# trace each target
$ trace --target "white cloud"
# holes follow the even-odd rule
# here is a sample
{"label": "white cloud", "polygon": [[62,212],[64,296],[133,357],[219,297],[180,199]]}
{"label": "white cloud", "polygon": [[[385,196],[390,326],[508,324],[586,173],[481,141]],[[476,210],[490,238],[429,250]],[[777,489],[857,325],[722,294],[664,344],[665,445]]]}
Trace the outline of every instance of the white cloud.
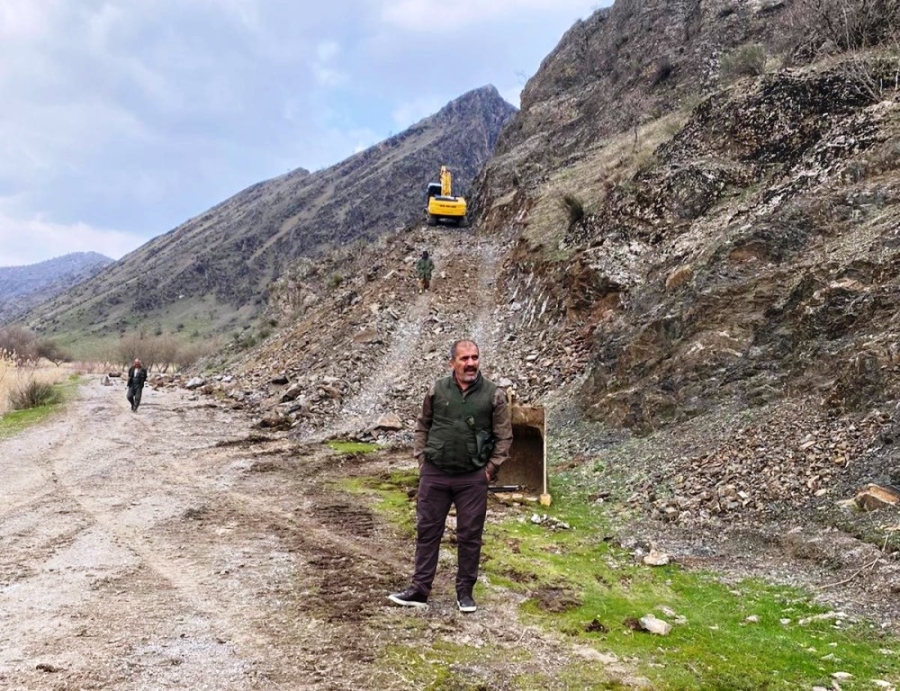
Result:
{"label": "white cloud", "polygon": [[318,59],[322,62],[327,62],[333,59],[341,53],[341,46],[335,41],[326,41],[319,43],[316,47],[316,52]]}
{"label": "white cloud", "polygon": [[400,104],[393,110],[391,117],[397,132],[402,131],[422,119],[437,112],[442,107],[446,105],[446,101],[434,96],[417,98]]}
{"label": "white cloud", "polygon": [[0,5],[0,37],[5,40],[20,41],[34,40],[47,34],[50,24],[49,20],[50,14],[59,3],[54,0],[4,0]]}
{"label": "white cloud", "polygon": [[0,267],[28,265],[73,252],[98,252],[116,260],[145,242],[143,238],[127,232],[93,227],[85,223],[61,224],[53,222],[38,214],[24,219],[8,214],[4,208],[4,204],[0,202]]}
{"label": "white cloud", "polygon": [[386,23],[400,28],[434,34],[444,33],[475,24],[484,24],[497,17],[506,17],[531,12],[550,10],[557,12],[570,11],[575,19],[583,13],[585,4],[582,0],[491,0],[487,3],[483,0],[457,0],[451,5],[442,5],[431,0],[390,0],[382,5],[380,15]]}
{"label": "white cloud", "polygon": [[239,25],[254,32],[261,31],[261,17],[260,6],[258,2],[254,0],[203,0],[203,4],[207,5],[212,8],[214,12],[223,13]]}
{"label": "white cloud", "polygon": [[341,45],[335,41],[324,41],[317,44],[315,48],[315,59],[311,68],[316,83],[322,87],[331,88],[337,87],[348,82],[347,74],[331,65],[341,53]]}
{"label": "white cloud", "polygon": [[[0,0],[0,231],[0,262],[40,260],[78,249],[92,249],[116,256],[170,229],[251,184],[299,167],[320,170],[399,132],[469,90],[492,83],[513,104],[528,77],[576,18],[587,14],[595,0],[459,0],[450,8],[419,0],[361,0],[314,4],[275,0]],[[23,242],[25,233],[34,233],[34,241]]]}

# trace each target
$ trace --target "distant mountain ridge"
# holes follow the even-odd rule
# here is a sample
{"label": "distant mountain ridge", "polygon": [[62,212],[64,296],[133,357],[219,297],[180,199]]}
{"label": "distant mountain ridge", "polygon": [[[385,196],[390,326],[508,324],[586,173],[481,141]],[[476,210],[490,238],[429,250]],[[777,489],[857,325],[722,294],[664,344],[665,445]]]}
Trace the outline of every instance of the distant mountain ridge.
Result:
{"label": "distant mountain ridge", "polygon": [[114,262],[110,257],[94,252],[77,252],[30,265],[20,266],[0,267],[0,323],[9,320],[48,299],[65,292],[77,284],[95,275],[104,268]]}
{"label": "distant mountain ridge", "polygon": [[453,172],[456,191],[464,191],[491,155],[503,126],[517,112],[491,85],[461,95],[436,113],[396,135],[329,168],[312,173],[303,169],[254,185],[127,255],[110,269],[34,311],[27,319],[31,327],[49,336],[77,333],[90,338],[106,338],[152,320],[160,331],[186,326],[204,333],[236,331],[261,312],[268,285],[301,256],[308,256],[361,239],[372,239],[423,218],[425,185],[437,177],[440,165],[447,164]]}

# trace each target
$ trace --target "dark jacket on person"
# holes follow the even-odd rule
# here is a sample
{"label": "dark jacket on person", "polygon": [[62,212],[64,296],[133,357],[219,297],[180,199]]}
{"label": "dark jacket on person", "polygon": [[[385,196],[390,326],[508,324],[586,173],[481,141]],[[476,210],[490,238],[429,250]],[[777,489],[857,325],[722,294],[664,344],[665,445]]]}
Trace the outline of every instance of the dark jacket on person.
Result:
{"label": "dark jacket on person", "polygon": [[434,263],[430,257],[423,257],[418,260],[416,264],[416,272],[418,278],[430,278],[434,269]]}
{"label": "dark jacket on person", "polygon": [[137,368],[133,366],[129,368],[128,373],[127,387],[142,389],[145,383],[147,375],[147,370],[142,367]]}
{"label": "dark jacket on person", "polygon": [[475,382],[462,392],[453,375],[441,378],[431,387],[418,418],[414,444],[414,453],[420,464],[427,462],[449,474],[459,474],[473,471],[485,465],[484,459],[478,460],[477,432],[485,430],[491,432],[495,446],[488,461],[498,468],[507,458],[512,439],[511,419],[504,390],[479,374]]}

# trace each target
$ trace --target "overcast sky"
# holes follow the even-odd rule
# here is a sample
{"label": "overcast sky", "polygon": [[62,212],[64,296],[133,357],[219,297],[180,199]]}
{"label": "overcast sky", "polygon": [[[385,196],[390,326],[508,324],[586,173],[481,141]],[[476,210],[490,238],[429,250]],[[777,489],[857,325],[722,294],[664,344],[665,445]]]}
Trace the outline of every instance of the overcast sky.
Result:
{"label": "overcast sky", "polygon": [[609,0],[361,0],[99,0],[0,0],[0,267],[34,263],[75,251],[97,251],[116,259],[250,185],[300,167],[316,171],[403,130],[472,88],[492,84],[517,108],[520,91],[565,32]]}

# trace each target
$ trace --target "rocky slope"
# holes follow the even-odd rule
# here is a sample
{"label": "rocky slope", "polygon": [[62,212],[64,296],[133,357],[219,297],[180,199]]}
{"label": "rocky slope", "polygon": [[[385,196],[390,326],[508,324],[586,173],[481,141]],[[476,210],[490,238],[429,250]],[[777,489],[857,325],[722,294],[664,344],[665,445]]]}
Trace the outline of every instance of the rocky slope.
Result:
{"label": "rocky slope", "polygon": [[38,304],[57,295],[63,294],[77,284],[92,277],[115,260],[94,252],[78,252],[31,265],[11,267],[0,267],[0,323],[11,320]]}
{"label": "rocky slope", "polygon": [[[296,267],[271,300],[296,321],[206,385],[236,405],[251,406],[263,426],[281,427],[300,437],[347,435],[408,441],[416,409],[428,382],[445,370],[445,349],[454,338],[472,335],[481,343],[490,374],[516,390],[521,399],[549,406],[552,463],[601,501],[622,503],[623,531],[637,530],[680,553],[685,563],[703,554],[753,552],[773,545],[815,565],[824,583],[830,570],[873,564],[857,581],[869,603],[890,600],[897,573],[897,509],[859,514],[836,506],[867,483],[898,484],[900,460],[896,439],[900,411],[898,177],[900,108],[897,103],[895,56],[793,50],[786,5],[755,2],[702,2],[673,6],[668,2],[620,2],[572,28],[525,89],[522,111],[502,135],[497,153],[476,181],[477,226],[466,232],[410,228],[362,251]],[[416,294],[411,265],[422,248],[434,251],[440,273],[432,294]],[[767,55],[766,68],[724,73],[749,41]],[[626,119],[618,105],[631,99],[637,115]],[[732,535],[739,546],[721,546]]]}
{"label": "rocky slope", "polygon": [[451,166],[458,190],[462,192],[492,152],[502,125],[516,112],[491,85],[462,95],[434,115],[383,142],[322,171],[311,173],[302,169],[253,186],[132,252],[101,274],[29,314],[29,326],[48,336],[102,338],[155,322],[164,331],[183,329],[202,333],[236,331],[259,314],[265,302],[267,285],[300,257],[314,255],[329,248],[370,240],[422,217],[425,186],[437,176],[440,164]]}

